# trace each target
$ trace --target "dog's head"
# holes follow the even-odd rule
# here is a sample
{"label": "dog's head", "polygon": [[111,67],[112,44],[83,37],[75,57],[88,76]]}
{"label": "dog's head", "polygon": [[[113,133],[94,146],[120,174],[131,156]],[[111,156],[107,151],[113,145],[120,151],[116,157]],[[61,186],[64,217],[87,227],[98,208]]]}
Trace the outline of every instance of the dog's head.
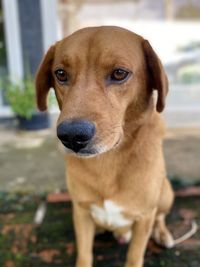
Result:
{"label": "dog's head", "polygon": [[125,139],[125,130],[128,124],[136,125],[146,111],[152,108],[152,95],[154,89],[158,91],[158,96],[156,108],[159,113],[164,109],[165,103],[165,99],[168,89],[167,79],[161,63],[159,59],[147,40],[127,30],[120,28],[119,27],[102,27],[86,28],[78,31],[54,45],[50,47],[41,64],[36,77],[37,103],[40,110],[46,110],[47,106],[46,101],[48,92],[51,87],[54,88],[60,110],[60,115],[58,119],[57,130],[58,137],[65,146],[71,151],[83,156],[93,155],[108,151],[116,146]]}

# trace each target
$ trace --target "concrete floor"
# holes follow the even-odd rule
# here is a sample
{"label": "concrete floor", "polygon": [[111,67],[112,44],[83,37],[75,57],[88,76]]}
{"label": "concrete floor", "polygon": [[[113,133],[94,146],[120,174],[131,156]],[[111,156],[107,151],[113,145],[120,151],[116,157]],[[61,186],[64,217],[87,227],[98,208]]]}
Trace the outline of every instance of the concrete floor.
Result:
{"label": "concrete floor", "polygon": [[[47,131],[36,133],[18,133],[12,130],[6,129],[0,129],[0,190],[11,191],[28,191],[32,192],[37,191],[56,191],[65,188],[65,171],[63,155],[58,147],[58,143],[56,138],[52,131]],[[166,161],[167,170],[169,176],[179,178],[188,183],[192,183],[200,181],[200,129],[182,129],[172,129],[168,130],[164,143],[164,150]]]}
{"label": "concrete floor", "polygon": [[200,128],[174,128],[167,131],[166,137],[164,141],[164,155],[165,153],[167,171],[169,176],[174,177],[180,178],[189,183],[200,182]]}

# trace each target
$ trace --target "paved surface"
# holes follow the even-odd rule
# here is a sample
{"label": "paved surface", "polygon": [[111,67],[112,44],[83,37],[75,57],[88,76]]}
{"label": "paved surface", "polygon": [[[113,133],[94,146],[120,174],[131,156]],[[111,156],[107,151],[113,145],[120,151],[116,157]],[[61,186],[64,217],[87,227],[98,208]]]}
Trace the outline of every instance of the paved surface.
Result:
{"label": "paved surface", "polygon": [[168,174],[171,177],[180,179],[187,183],[200,182],[200,129],[190,128],[189,129],[185,128],[181,129],[174,129],[168,130],[164,143],[164,149]]}
{"label": "paved surface", "polygon": [[41,191],[57,191],[61,188],[66,188],[65,183],[64,160],[62,153],[58,146],[56,139],[50,131],[35,133],[17,133],[5,131],[0,131],[0,186],[1,190],[13,192],[14,191],[34,192]]}
{"label": "paved surface", "polygon": [[[42,191],[54,191],[65,188],[65,175],[63,155],[58,145],[55,135],[48,131],[36,133],[18,133],[11,130],[0,129],[0,186],[1,190],[12,191],[23,191],[27,192]],[[174,129],[167,132],[166,138],[164,144],[164,149],[168,174],[170,177],[180,179],[189,183],[200,181],[200,129]]]}

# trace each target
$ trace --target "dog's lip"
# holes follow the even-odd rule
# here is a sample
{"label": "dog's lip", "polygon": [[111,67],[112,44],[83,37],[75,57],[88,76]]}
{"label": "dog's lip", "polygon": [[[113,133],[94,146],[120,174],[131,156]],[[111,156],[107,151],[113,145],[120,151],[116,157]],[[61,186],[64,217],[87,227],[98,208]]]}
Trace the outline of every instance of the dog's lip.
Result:
{"label": "dog's lip", "polygon": [[110,150],[117,148],[120,143],[122,138],[121,139],[121,135],[119,138],[112,148],[102,152],[101,151],[97,151],[99,150],[94,148],[88,149],[83,149],[76,153],[78,156],[85,157],[89,157],[96,156],[100,154],[104,153]]}
{"label": "dog's lip", "polygon": [[93,156],[97,154],[99,153],[94,149],[92,148],[84,148],[78,151],[74,151],[74,150],[67,147],[63,141],[62,143],[64,146],[67,152],[71,152],[69,153],[71,154],[83,157]]}
{"label": "dog's lip", "polygon": [[86,155],[92,155],[97,154],[97,151],[96,150],[91,148],[92,149],[81,149],[80,151],[76,152],[76,154],[84,156],[84,155],[88,156]]}
{"label": "dog's lip", "polygon": [[66,150],[71,152],[71,154],[73,154],[77,156],[84,157],[93,157],[106,152],[113,149],[117,148],[121,142],[122,137],[120,134],[120,136],[114,145],[110,149],[100,152],[102,151],[98,149],[98,144],[96,144],[92,146],[84,148],[78,151],[75,151],[69,148],[65,145],[65,142],[62,142],[62,144],[66,147],[64,148],[68,149]]}
{"label": "dog's lip", "polygon": [[121,135],[113,147],[114,148],[115,148],[120,144],[121,140]]}

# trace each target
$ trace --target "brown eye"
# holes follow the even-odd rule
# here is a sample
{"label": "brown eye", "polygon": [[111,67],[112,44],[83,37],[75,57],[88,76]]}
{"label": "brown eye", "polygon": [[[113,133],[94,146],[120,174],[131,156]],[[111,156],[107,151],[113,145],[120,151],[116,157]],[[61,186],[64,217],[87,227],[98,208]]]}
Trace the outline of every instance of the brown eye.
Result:
{"label": "brown eye", "polygon": [[67,82],[68,78],[67,72],[66,71],[62,69],[59,69],[55,71],[56,79],[57,77],[58,81],[62,83]]}
{"label": "brown eye", "polygon": [[129,73],[128,71],[121,69],[115,69],[112,73],[110,77],[112,81],[117,82],[123,81],[128,77]]}

